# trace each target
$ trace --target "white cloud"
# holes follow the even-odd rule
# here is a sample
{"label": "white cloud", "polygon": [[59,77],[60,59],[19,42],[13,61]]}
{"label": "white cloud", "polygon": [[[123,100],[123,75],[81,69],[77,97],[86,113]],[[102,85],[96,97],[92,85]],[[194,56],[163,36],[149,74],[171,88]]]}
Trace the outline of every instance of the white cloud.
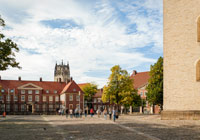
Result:
{"label": "white cloud", "polygon": [[[160,25],[162,21],[157,21],[152,17],[141,16],[135,11],[137,8],[126,3],[120,3],[119,9],[127,14],[127,18],[130,22],[124,24],[117,15],[118,13],[111,3],[105,1],[96,3],[96,5],[84,5],[71,0],[66,1],[62,0],[58,1],[54,0],[50,1],[45,0],[43,1],[21,1],[22,5],[17,1],[13,1],[9,0],[5,2],[0,1],[0,5],[4,4],[11,9],[19,9],[28,15],[23,17],[20,22],[14,22],[16,17],[9,17],[10,13],[4,10],[0,11],[5,18],[7,25],[13,28],[3,31],[7,36],[12,38],[22,50],[17,55],[17,59],[22,67],[22,70],[10,69],[6,71],[2,72],[2,76],[8,79],[15,79],[19,76],[22,76],[22,79],[36,80],[42,76],[44,80],[53,80],[53,73],[55,62],[64,59],[65,62],[70,61],[71,74],[77,82],[87,82],[94,81],[102,87],[106,83],[108,75],[102,78],[98,76],[97,72],[95,77],[88,75],[85,73],[91,70],[96,71],[100,70],[105,71],[109,71],[112,66],[118,64],[122,65],[124,69],[136,68],[136,67],[145,64],[151,64],[155,62],[155,59],[146,56],[143,52],[135,51],[128,52],[127,49],[135,49],[144,47],[150,43],[154,42],[153,52],[162,52],[162,25]],[[69,29],[53,28],[45,26],[40,23],[41,20],[51,20],[53,19],[72,19],[77,23],[83,25],[83,28],[73,28]],[[155,7],[152,0],[148,0],[141,6],[151,10],[160,10],[160,7]],[[127,24],[137,24],[137,32],[130,34],[126,34]]]}

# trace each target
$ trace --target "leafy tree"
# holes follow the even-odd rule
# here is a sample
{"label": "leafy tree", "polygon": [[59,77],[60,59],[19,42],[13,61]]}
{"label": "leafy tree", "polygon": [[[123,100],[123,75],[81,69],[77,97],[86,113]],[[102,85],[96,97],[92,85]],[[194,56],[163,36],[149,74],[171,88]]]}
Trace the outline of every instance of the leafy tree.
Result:
{"label": "leafy tree", "polygon": [[134,90],[133,86],[133,82],[131,78],[130,80],[130,76],[126,70],[122,70],[120,66],[118,65],[115,66],[111,68],[111,72],[112,72],[109,78],[109,82],[108,83],[104,88],[102,97],[102,101],[105,102],[109,101],[110,103],[114,103],[117,105],[122,104],[126,106],[128,106],[132,105],[134,100],[133,96],[135,96],[134,93],[136,94],[136,90]]}
{"label": "leafy tree", "polygon": [[147,93],[147,99],[149,103],[154,105],[156,104],[161,106],[162,108],[163,102],[163,59],[164,58],[160,57],[157,62],[153,65],[151,65],[150,73],[150,77],[148,85],[146,88],[148,92]]}
{"label": "leafy tree", "polygon": [[87,104],[90,108],[91,106],[92,98],[97,92],[97,85],[92,83],[89,83],[83,87],[82,86],[83,93],[84,91],[84,96],[86,102],[87,100]]}
{"label": "leafy tree", "polygon": [[[17,52],[19,51],[19,47],[18,49],[16,42],[15,44],[11,39],[6,39],[4,35],[0,32],[0,70],[2,71],[8,69],[9,66],[13,67],[22,68],[20,67],[18,62],[16,62],[15,57],[15,52],[14,54],[15,50]],[[0,27],[5,27],[5,23],[3,19],[2,19],[0,15]]]}

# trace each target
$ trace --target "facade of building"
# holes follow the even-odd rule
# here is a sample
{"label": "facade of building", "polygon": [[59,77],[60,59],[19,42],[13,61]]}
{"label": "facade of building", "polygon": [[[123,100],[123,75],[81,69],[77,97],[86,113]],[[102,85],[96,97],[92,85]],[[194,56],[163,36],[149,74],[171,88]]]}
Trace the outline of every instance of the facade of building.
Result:
{"label": "facade of building", "polygon": [[162,115],[162,119],[200,119],[200,93],[200,32],[200,7],[199,9],[200,1],[198,0],[164,0],[164,62],[164,103]]}
{"label": "facade of building", "polygon": [[[83,111],[84,101],[84,97],[83,93],[78,84],[70,77],[69,64],[65,65],[64,66],[63,61],[61,65],[56,64],[55,69],[55,73],[54,77],[55,81],[43,81],[41,77],[39,81],[27,81],[21,80],[21,77],[18,78],[18,80],[2,80],[0,77],[0,84],[1,88],[0,95],[0,113],[5,111],[9,114],[55,114],[58,109],[74,109],[80,106]],[[79,84],[82,85],[84,84]]]}

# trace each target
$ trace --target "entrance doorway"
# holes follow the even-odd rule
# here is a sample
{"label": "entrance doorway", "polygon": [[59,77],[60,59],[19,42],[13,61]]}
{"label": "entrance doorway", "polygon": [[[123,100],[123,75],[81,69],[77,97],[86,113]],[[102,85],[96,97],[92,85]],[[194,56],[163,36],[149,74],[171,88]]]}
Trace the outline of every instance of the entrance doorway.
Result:
{"label": "entrance doorway", "polygon": [[32,112],[32,105],[28,105],[28,111],[31,112]]}

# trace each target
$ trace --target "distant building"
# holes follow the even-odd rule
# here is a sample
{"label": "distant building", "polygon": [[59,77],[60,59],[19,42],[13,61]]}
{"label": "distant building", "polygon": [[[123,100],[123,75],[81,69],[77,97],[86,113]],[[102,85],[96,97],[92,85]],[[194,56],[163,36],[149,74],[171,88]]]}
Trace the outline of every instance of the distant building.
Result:
{"label": "distant building", "polygon": [[[64,66],[63,61],[61,65],[56,64],[55,69],[55,73],[54,77],[55,81],[43,81],[41,77],[39,81],[28,81],[22,80],[20,76],[17,80],[2,80],[0,76],[0,84],[1,88],[0,97],[0,112],[6,111],[9,114],[31,114],[29,113],[38,114],[55,114],[58,109],[63,109],[67,108],[70,109],[74,109],[80,106],[83,111],[84,107],[84,97],[83,92],[79,86],[70,76],[69,64],[65,65]],[[84,84],[79,84],[82,85]]]}
{"label": "distant building", "polygon": [[54,81],[61,82],[66,82],[66,83],[70,81],[70,71],[69,62],[67,65],[63,64],[63,60],[62,63],[59,65],[58,66],[56,62],[54,73]]}
{"label": "distant building", "polygon": [[[131,79],[133,79],[133,85],[136,90],[137,88],[138,94],[138,96],[139,94],[142,100],[142,105],[144,100],[146,102],[146,106],[144,107],[143,112],[147,112],[150,113],[151,111],[151,109],[150,104],[149,106],[147,99],[146,101],[147,95],[146,97],[147,92],[146,87],[147,87],[149,78],[150,78],[149,71],[143,72],[138,72],[135,70],[133,70],[133,72],[131,76]],[[158,114],[159,112],[160,114],[160,107],[156,105],[154,107],[154,113]]]}

